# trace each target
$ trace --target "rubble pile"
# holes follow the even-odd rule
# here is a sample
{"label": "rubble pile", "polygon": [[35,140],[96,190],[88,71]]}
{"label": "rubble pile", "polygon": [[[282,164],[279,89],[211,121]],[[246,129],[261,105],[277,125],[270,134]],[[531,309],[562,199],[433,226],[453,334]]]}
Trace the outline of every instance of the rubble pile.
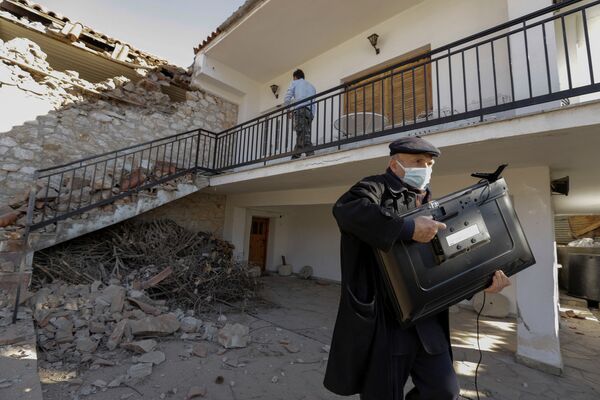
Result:
{"label": "rubble pile", "polygon": [[[217,302],[246,302],[257,297],[259,286],[256,270],[233,260],[233,245],[206,233],[188,231],[168,219],[143,223],[125,223],[96,232],[75,240],[35,253],[34,262],[33,284],[36,288],[58,280],[73,284],[90,283],[98,281],[108,284],[111,280],[123,283],[125,287],[136,290],[146,290],[150,298],[166,300],[169,305],[195,309],[201,311],[211,310]],[[147,307],[145,311],[155,315],[156,310]]]}
{"label": "rubble pile", "polygon": [[[0,82],[4,85],[16,86],[35,95],[42,96],[52,104],[55,109],[77,102],[89,101],[90,95],[96,94],[100,97],[107,97],[139,105],[150,106],[163,106],[168,110],[171,106],[169,96],[161,92],[161,86],[170,86],[171,78],[162,73],[163,68],[155,71],[149,70],[136,70],[140,76],[136,83],[123,76],[118,76],[95,83],[80,78],[78,72],[70,70],[62,71],[54,70],[46,60],[47,56],[37,43],[25,38],[15,38],[6,42],[0,41],[0,76]],[[177,82],[186,82],[184,78],[179,77]]]}
{"label": "rubble pile", "polygon": [[158,345],[162,337],[168,337],[196,341],[186,356],[207,357],[209,346],[202,341],[219,343],[223,349],[246,347],[250,340],[248,326],[226,323],[226,318],[222,315],[217,322],[205,321],[195,317],[194,310],[177,309],[170,311],[166,300],[152,300],[144,290],[135,289],[114,278],[105,284],[95,281],[90,284],[71,285],[61,281],[50,283],[39,289],[29,300],[37,330],[38,353],[41,369],[78,371],[122,364],[127,357],[130,363],[126,374],[116,376],[110,381],[95,382],[81,387],[80,394],[85,395],[138,381],[152,374],[154,366],[163,363],[166,358]]}

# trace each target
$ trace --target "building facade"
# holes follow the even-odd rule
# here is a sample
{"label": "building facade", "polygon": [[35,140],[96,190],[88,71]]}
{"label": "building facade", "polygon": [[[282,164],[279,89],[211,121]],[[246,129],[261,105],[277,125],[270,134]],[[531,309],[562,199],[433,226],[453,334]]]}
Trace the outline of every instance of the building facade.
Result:
{"label": "building facade", "polygon": [[[434,195],[442,195],[474,183],[469,173],[494,170],[499,164],[510,164],[505,174],[512,197],[538,264],[512,278],[513,286],[505,291],[518,322],[518,357],[522,362],[559,374],[562,367],[558,334],[558,295],[554,216],[600,213],[600,183],[596,177],[595,151],[600,141],[595,133],[598,127],[600,51],[600,5],[591,1],[566,1],[554,5],[551,0],[519,1],[512,0],[408,1],[359,1],[303,2],[247,1],[223,26],[197,48],[192,84],[239,104],[239,126],[223,132],[214,161],[225,172],[211,178],[209,191],[227,195],[224,237],[234,243],[240,258],[263,263],[267,270],[276,270],[284,257],[297,273],[304,265],[311,265],[317,277],[339,281],[339,234],[330,210],[333,203],[350,185],[362,177],[386,170],[389,141],[404,135],[422,134],[443,150],[432,179]],[[317,155],[287,163],[293,150],[294,128],[280,102],[296,68],[301,68],[320,93],[311,100],[316,109],[311,132]],[[568,175],[572,186],[568,196],[552,196],[551,181]],[[367,38],[377,33],[378,41],[373,46]]]}

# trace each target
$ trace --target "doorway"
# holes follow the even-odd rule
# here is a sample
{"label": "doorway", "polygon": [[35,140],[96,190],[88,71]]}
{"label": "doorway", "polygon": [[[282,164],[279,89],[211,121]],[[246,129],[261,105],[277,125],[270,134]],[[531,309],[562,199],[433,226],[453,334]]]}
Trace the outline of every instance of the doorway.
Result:
{"label": "doorway", "polygon": [[248,263],[261,267],[264,272],[266,266],[267,244],[269,228],[269,219],[262,217],[252,217],[249,248],[249,256]]}

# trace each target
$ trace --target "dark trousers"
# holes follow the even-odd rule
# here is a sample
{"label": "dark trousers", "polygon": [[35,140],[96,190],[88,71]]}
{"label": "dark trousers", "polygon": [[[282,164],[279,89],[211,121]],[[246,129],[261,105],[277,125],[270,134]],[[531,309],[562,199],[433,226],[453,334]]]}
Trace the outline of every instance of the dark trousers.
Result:
{"label": "dark trousers", "polygon": [[297,158],[301,156],[302,152],[305,152],[307,156],[314,154],[314,152],[309,150],[312,146],[311,139],[311,126],[313,118],[311,110],[307,107],[303,107],[293,111],[294,123],[294,129],[296,132],[296,144],[294,148],[295,153],[291,158]]}
{"label": "dark trousers", "polygon": [[428,354],[423,347],[415,330],[411,328],[409,338],[412,345],[413,351],[406,351],[401,354],[396,354],[392,356],[390,365],[393,382],[393,393],[387,399],[375,399],[361,394],[361,400],[404,400],[404,387],[410,375],[416,387],[406,395],[406,400],[453,400],[457,399],[460,391],[449,350],[438,354]]}

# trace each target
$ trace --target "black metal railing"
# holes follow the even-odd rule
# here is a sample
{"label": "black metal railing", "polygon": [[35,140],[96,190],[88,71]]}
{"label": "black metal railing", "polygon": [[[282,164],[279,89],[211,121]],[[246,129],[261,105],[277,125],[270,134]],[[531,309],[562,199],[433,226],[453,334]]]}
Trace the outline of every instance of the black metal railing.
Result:
{"label": "black metal railing", "polygon": [[37,171],[35,200],[30,207],[33,214],[31,229],[37,229],[52,223],[110,203],[184,175],[201,171],[212,172],[213,159],[216,141],[216,134],[203,129],[199,129],[151,141],[54,167],[44,169]]}
{"label": "black metal railing", "polygon": [[[580,0],[572,0],[551,6],[431,51],[425,52],[402,62],[333,88],[248,121],[219,133],[214,167],[217,171],[298,155],[294,110],[305,106],[313,110],[310,151],[344,146],[352,142],[375,138],[379,136],[471,119],[475,121],[531,106],[599,91],[600,85],[594,77],[594,66],[600,59],[600,55],[592,52],[593,47],[600,54],[600,36],[590,36],[587,25],[589,10],[599,10],[599,0],[573,8]],[[568,40],[565,24],[575,20],[584,30],[583,42],[587,60],[579,69],[579,82],[574,82],[571,55],[579,44]]]}
{"label": "black metal railing", "polygon": [[[600,91],[596,77],[600,74],[600,35],[590,35],[588,23],[590,13],[600,14],[600,0],[578,5],[582,0],[569,0],[540,10],[431,51],[427,51],[381,70],[343,84],[215,134],[203,129],[195,130],[39,171],[36,180],[35,202],[30,202],[29,215],[33,214],[31,229],[37,229],[62,219],[102,206],[186,174],[202,171],[215,173],[234,168],[296,155],[301,152],[340,148],[356,142],[432,126],[440,126],[494,118],[541,104]],[[310,149],[297,149],[295,111],[306,106],[313,112]],[[581,27],[582,32],[576,43],[565,28],[574,24]],[[575,54],[582,60],[571,60]]]}

